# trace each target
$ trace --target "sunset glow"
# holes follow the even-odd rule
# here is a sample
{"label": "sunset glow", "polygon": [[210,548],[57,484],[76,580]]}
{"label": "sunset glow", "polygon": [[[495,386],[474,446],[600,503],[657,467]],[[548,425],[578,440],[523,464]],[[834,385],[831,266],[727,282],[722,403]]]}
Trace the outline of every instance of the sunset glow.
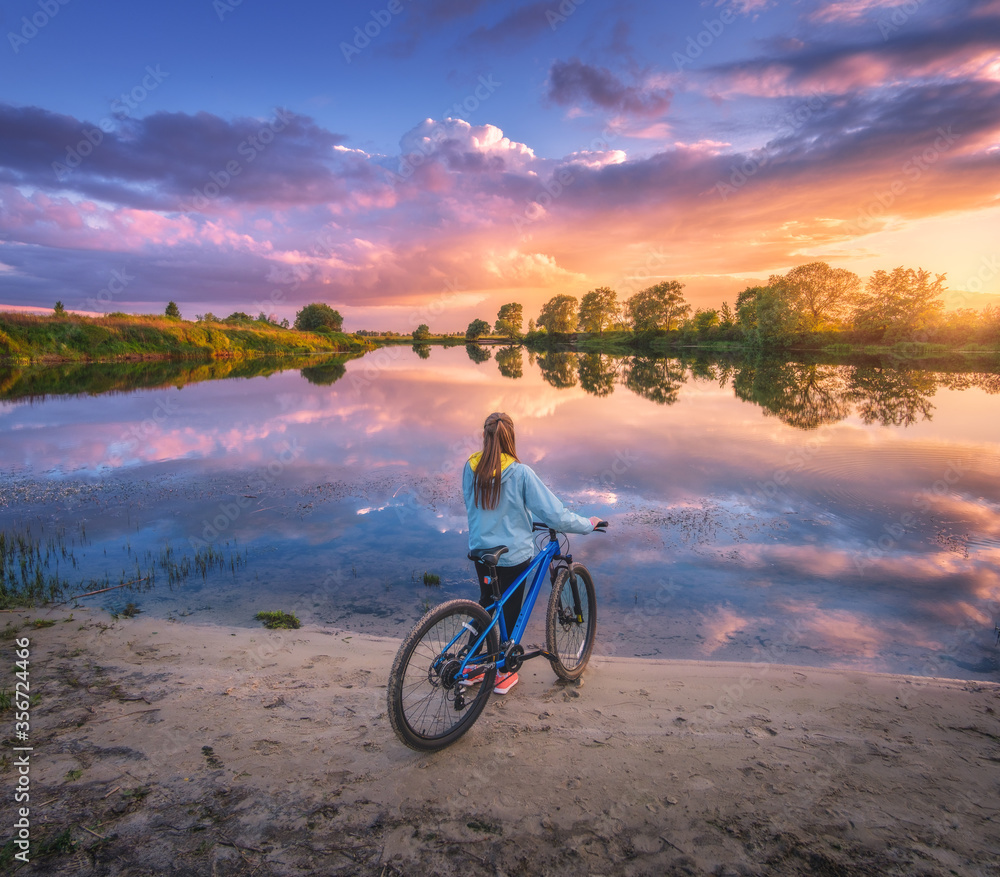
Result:
{"label": "sunset glow", "polygon": [[[998,229],[1000,184],[1000,4],[976,2],[715,2],[663,4],[642,0],[625,8],[573,0],[482,2],[240,4],[187,0],[140,10],[119,0],[99,4],[65,3],[51,16],[35,2],[17,0],[5,9],[0,102],[0,305],[160,313],[172,298],[188,320],[203,311],[293,314],[308,302],[325,301],[345,315],[345,328],[462,330],[472,317],[492,319],[503,302],[522,301],[527,321],[553,295],[610,286],[623,298],[662,279],[680,279],[691,305],[717,307],[750,284],[816,259],[866,275],[904,265],[947,274],[950,305],[977,308],[1000,300]],[[108,301],[114,271],[130,279]]]}

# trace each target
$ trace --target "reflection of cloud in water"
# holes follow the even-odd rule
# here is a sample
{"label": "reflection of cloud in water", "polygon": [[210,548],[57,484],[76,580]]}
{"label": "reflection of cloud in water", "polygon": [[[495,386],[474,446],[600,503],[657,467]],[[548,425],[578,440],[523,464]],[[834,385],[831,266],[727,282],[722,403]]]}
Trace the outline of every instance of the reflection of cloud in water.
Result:
{"label": "reflection of cloud in water", "polygon": [[746,616],[739,614],[729,607],[719,607],[708,613],[699,613],[698,620],[698,629],[701,634],[702,639],[698,646],[698,650],[706,657],[710,657],[721,647],[728,645],[733,635],[744,632],[748,628],[755,626],[754,620]]}
{"label": "reflection of cloud in water", "polygon": [[[284,546],[273,567],[284,588],[315,588],[315,570],[363,564],[375,582],[393,581],[395,567],[430,564],[467,576],[460,475],[466,456],[480,445],[483,419],[492,410],[506,410],[515,418],[519,454],[573,509],[612,520],[608,535],[572,541],[574,553],[595,571],[603,608],[602,636],[640,635],[615,620],[636,612],[649,653],[751,660],[760,641],[775,643],[799,630],[802,642],[774,659],[914,667],[914,649],[934,650],[960,627],[991,630],[986,603],[1000,597],[1000,452],[958,416],[965,398],[976,408],[976,421],[1000,422],[1000,397],[938,387],[933,399],[941,416],[904,428],[861,424],[857,418],[803,432],[788,423],[824,419],[836,408],[822,393],[843,390],[842,373],[825,368],[783,370],[784,380],[807,381],[809,397],[770,395],[761,373],[743,375],[749,403],[736,398],[731,385],[687,377],[670,406],[633,394],[617,377],[610,395],[589,396],[580,385],[558,390],[524,357],[522,379],[503,377],[494,361],[476,366],[461,348],[435,351],[425,364],[406,347],[379,369],[353,359],[338,382],[318,388],[293,371],[247,380],[191,384],[177,398],[177,410],[122,455],[130,475],[110,474],[99,485],[139,483],[150,473],[166,473],[187,498],[135,495],[140,511],[185,540],[232,497],[253,492],[253,504],[226,535]],[[162,392],[90,398],[61,398],[4,410],[3,459],[12,469],[40,473],[60,466],[87,471],[108,460],[110,447],[149,417]],[[292,442],[298,454],[274,481],[246,490]],[[917,518],[868,559],[864,553],[908,511]],[[963,467],[960,478],[939,496],[932,491],[953,460]],[[698,644],[691,633],[699,623],[706,640]],[[978,667],[979,652],[960,658]],[[550,360],[562,370],[569,358]],[[657,590],[669,580],[677,590]]]}

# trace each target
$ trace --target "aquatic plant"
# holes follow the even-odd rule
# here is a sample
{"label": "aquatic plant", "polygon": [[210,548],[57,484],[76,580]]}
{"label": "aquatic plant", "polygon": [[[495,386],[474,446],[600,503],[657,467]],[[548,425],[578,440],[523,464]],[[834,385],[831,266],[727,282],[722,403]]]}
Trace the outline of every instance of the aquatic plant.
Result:
{"label": "aquatic plant", "polygon": [[260,611],[256,613],[255,618],[263,622],[264,626],[270,629],[296,629],[300,628],[301,624],[298,618],[294,615],[279,610],[275,611]]}

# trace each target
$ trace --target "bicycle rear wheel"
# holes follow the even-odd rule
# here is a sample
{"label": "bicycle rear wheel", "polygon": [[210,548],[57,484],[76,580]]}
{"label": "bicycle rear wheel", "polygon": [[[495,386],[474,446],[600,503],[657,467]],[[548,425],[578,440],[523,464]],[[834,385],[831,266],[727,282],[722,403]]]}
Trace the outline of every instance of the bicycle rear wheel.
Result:
{"label": "bicycle rear wheel", "polygon": [[[433,751],[451,744],[469,729],[484,708],[494,686],[496,667],[488,668],[478,686],[462,687],[456,678],[459,666],[471,646],[492,620],[480,604],[467,600],[453,600],[440,605],[426,613],[404,640],[396,656],[390,673],[387,694],[390,725],[403,743],[416,750]],[[495,656],[499,651],[499,634],[494,626],[484,642],[485,652]]]}
{"label": "bicycle rear wheel", "polygon": [[582,564],[572,563],[570,567],[561,569],[553,585],[547,612],[546,627],[547,650],[556,658],[551,661],[554,671],[563,680],[575,680],[581,676],[592,652],[596,631],[596,594],[591,574]]}

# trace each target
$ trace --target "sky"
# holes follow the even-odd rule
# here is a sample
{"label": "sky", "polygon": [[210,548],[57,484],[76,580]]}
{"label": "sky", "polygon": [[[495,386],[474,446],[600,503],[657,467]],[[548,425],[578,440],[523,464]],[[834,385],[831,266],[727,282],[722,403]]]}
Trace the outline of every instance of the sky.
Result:
{"label": "sky", "polygon": [[622,299],[664,279],[679,279],[693,307],[718,307],[746,286],[810,261],[824,261],[866,276],[902,265],[946,275],[952,306],[982,307],[1000,292],[1000,0],[835,1],[709,0],[668,4],[643,0],[380,0],[280,3],[263,0],[101,0],[9,0],[0,20],[0,308],[64,306],[82,312],[159,313],[173,299],[185,318],[242,311],[292,319],[305,304],[321,300],[342,312],[346,329],[462,331],[474,317],[492,321],[504,302],[522,302],[526,321],[551,297],[610,285]]}

